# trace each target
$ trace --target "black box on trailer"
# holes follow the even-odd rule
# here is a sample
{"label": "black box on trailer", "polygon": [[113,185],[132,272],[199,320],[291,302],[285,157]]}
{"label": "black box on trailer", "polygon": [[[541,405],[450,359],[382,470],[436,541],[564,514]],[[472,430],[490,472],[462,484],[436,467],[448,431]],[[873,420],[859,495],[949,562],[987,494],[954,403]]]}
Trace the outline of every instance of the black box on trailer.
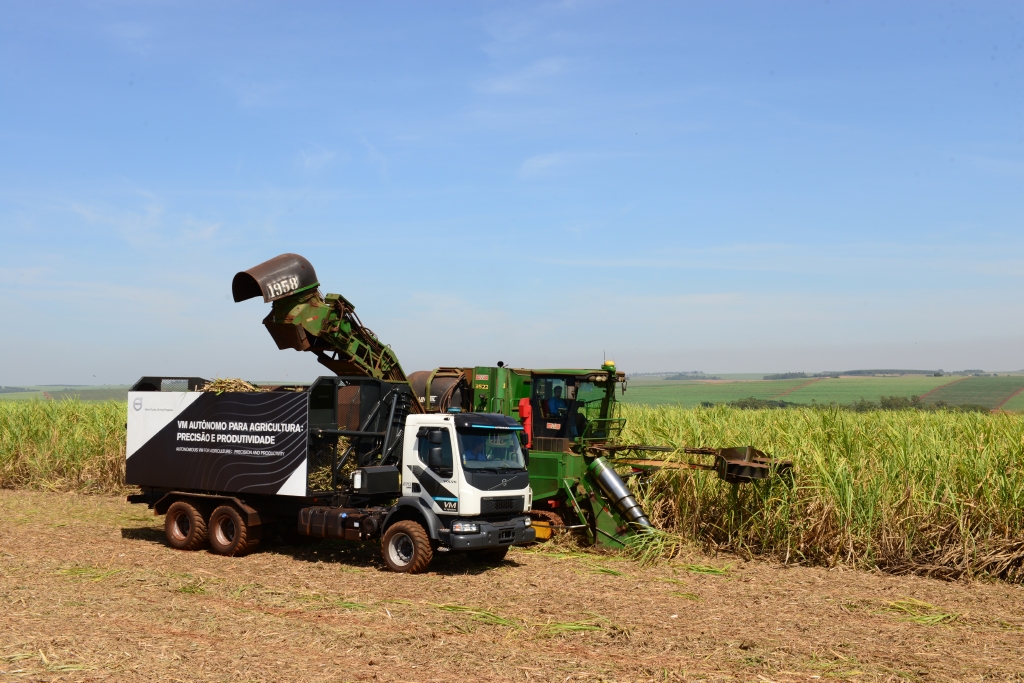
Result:
{"label": "black box on trailer", "polygon": [[369,378],[321,377],[309,387],[281,387],[259,392],[205,392],[197,390],[206,383],[200,378],[143,377],[129,392],[126,461],[126,483],[148,488],[209,493],[252,494],[304,497],[337,490],[340,459],[347,457],[363,470],[358,493],[368,495],[399,492],[399,470],[394,467],[377,467],[382,457],[400,450],[403,421],[408,412],[412,393],[408,386]]}

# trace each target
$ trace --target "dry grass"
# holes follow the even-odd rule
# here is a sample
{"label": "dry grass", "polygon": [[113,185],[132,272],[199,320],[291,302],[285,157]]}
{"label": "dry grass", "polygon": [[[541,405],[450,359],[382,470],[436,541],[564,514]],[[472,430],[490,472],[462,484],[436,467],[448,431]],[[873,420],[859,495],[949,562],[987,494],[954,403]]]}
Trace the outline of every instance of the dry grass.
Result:
{"label": "dry grass", "polygon": [[[0,500],[0,680],[75,681],[483,681],[808,681],[814,678],[867,681],[955,681],[1010,680],[1022,672],[1024,588],[1004,583],[951,583],[916,577],[807,567],[785,568],[764,562],[694,557],[650,567],[619,558],[558,548],[517,549],[496,569],[443,555],[428,574],[407,577],[385,571],[376,549],[334,542],[298,548],[277,545],[242,559],[176,551],[164,544],[160,519],[117,498],[4,490]],[[944,625],[923,624],[895,605],[918,609],[960,615]],[[613,566],[618,574],[594,573],[593,566]]]}

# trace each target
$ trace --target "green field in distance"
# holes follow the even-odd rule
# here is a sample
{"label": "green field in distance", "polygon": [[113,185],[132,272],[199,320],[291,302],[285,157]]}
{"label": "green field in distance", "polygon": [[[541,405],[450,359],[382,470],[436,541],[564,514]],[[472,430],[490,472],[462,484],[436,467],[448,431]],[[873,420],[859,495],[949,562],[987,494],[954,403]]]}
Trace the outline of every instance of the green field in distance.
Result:
{"label": "green field in distance", "polygon": [[895,377],[845,377],[820,379],[780,398],[789,402],[802,403],[829,403],[850,404],[862,399],[878,403],[880,396],[899,396],[903,397],[920,396],[955,379],[947,376],[939,377],[920,375]]}
{"label": "green field in distance", "polygon": [[1021,397],[1020,392],[1024,391],[1024,376],[1017,375],[993,377],[970,377],[944,385],[925,398],[926,402],[934,403],[941,401],[952,405],[963,404],[975,404],[995,408],[1009,409],[1009,403]]}
{"label": "green field in distance", "polygon": [[722,403],[745,398],[771,399],[800,404],[852,404],[862,399],[877,403],[882,396],[921,397],[925,403],[933,404],[941,401],[949,405],[977,405],[1014,411],[1024,410],[1024,375],[981,377],[905,375],[878,377],[849,377],[812,379],[743,381],[718,381],[668,380],[647,376],[629,378],[627,393],[622,397],[625,402],[642,404],[696,406],[703,402]]}
{"label": "green field in distance", "polygon": [[[794,379],[786,380],[740,380],[724,375],[720,381],[692,380],[666,380],[656,376],[636,376],[628,378],[628,391],[621,397],[624,402],[638,404],[696,406],[703,402],[726,403],[746,398],[777,400],[806,405],[834,403],[848,405],[862,399],[877,403],[882,396],[919,396],[928,404],[943,402],[949,405],[980,405],[990,408],[1017,412],[1024,411],[1024,374],[993,377],[977,377],[916,375]],[[74,398],[84,401],[127,400],[128,385],[84,386],[25,386],[31,391],[0,393],[0,401],[41,399],[58,400]]]}
{"label": "green field in distance", "polygon": [[76,398],[83,401],[127,400],[129,385],[77,386],[67,385],[59,385],[55,386],[26,386],[31,391],[4,393],[0,393],[0,401],[15,400],[30,400],[34,399],[49,400],[60,400],[70,398]]}

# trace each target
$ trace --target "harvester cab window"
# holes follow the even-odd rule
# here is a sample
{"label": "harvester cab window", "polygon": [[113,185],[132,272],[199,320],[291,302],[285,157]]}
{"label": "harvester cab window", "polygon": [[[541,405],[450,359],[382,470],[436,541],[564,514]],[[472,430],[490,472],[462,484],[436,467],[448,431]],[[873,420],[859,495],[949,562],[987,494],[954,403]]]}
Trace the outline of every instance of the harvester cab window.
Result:
{"label": "harvester cab window", "polygon": [[[440,476],[447,478],[453,476],[453,456],[452,443],[449,431],[443,428],[433,429],[427,429],[423,428],[418,436],[418,457],[423,464]],[[441,458],[440,465],[430,466],[429,453],[430,449],[437,446],[441,447]],[[439,439],[440,443],[436,443]]]}
{"label": "harvester cab window", "polygon": [[534,398],[539,399],[541,416],[547,418],[555,418],[564,417],[568,411],[568,401],[573,397],[569,395],[574,392],[574,387],[568,386],[566,380],[559,378],[546,378],[533,383]]}
{"label": "harvester cab window", "polygon": [[581,405],[581,411],[583,406],[592,406],[599,403],[604,399],[606,394],[604,385],[598,385],[592,382],[580,382],[578,389],[576,399]]}
{"label": "harvester cab window", "polygon": [[574,377],[535,377],[532,384],[531,406],[534,412],[531,426],[534,437],[572,439],[579,436],[579,408],[582,404],[577,400],[580,387]]}

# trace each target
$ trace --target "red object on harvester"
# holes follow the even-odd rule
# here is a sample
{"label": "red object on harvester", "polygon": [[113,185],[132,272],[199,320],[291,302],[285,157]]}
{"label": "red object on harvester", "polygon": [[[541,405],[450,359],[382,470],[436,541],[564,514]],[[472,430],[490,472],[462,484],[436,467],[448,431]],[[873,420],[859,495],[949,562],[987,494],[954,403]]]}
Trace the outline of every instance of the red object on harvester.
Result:
{"label": "red object on harvester", "polygon": [[529,398],[520,398],[518,405],[519,416],[527,436],[527,448],[532,448],[532,409]]}

